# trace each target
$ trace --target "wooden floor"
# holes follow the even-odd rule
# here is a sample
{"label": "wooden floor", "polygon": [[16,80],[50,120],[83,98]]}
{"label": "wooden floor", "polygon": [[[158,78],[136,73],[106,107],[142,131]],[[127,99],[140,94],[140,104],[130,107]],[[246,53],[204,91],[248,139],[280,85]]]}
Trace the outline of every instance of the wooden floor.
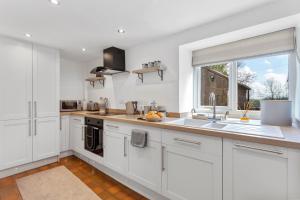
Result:
{"label": "wooden floor", "polygon": [[103,200],[145,200],[146,198],[135,192],[101,172],[90,165],[74,156],[72,156],[61,159],[59,163],[55,163],[25,172],[12,176],[6,178],[0,179],[0,200],[22,200],[20,193],[16,184],[16,179],[36,173],[42,171],[46,170],[62,165],[66,167],[85,183],[89,187]]}

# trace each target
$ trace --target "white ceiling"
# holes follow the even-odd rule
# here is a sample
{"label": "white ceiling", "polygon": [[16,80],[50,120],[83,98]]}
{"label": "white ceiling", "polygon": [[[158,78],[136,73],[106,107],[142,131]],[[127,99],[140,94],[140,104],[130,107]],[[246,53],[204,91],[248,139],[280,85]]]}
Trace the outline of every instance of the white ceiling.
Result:
{"label": "white ceiling", "polygon": [[[18,38],[25,39],[24,34],[28,33],[32,34],[32,41],[61,49],[63,55],[77,60],[84,61],[96,58],[101,52],[104,47],[115,46],[125,49],[143,42],[176,33],[195,26],[199,25],[247,10],[275,0],[61,0],[60,6],[54,6],[50,4],[48,0],[0,0],[0,34],[6,35]],[[126,33],[122,35],[117,32],[119,27],[125,28]],[[84,53],[80,52],[83,47],[88,50]]]}

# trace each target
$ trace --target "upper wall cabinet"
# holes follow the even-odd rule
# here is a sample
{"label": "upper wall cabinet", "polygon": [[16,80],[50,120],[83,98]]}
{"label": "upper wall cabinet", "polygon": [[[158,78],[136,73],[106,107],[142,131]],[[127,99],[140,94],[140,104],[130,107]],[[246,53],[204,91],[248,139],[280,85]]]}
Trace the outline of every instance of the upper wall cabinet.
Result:
{"label": "upper wall cabinet", "polygon": [[25,42],[3,37],[0,37],[0,56],[1,54],[0,64],[0,120],[7,120],[24,119],[34,117],[46,117],[59,116],[59,51],[57,50],[42,46],[29,44]]}
{"label": "upper wall cabinet", "polygon": [[1,54],[0,64],[0,120],[19,119],[24,119],[29,117],[31,113],[32,86],[32,45],[29,43],[21,42],[16,40],[0,37],[0,56]]}
{"label": "upper wall cabinet", "polygon": [[35,112],[34,115],[39,118],[42,117],[50,117],[59,115],[59,53],[57,50],[42,46],[35,45],[33,51],[33,104]]}

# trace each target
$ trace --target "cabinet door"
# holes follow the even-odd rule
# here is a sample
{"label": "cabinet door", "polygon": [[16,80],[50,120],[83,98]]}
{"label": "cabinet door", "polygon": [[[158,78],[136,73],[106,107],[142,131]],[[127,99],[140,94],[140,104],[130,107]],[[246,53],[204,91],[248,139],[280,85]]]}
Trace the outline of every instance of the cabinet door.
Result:
{"label": "cabinet door", "polygon": [[71,149],[75,151],[76,152],[83,154],[84,152],[84,130],[83,119],[81,118],[70,118],[70,145]]}
{"label": "cabinet door", "polygon": [[287,192],[288,186],[287,182],[288,170],[288,161],[285,150],[264,145],[260,145],[251,143],[233,142],[229,140],[224,140],[224,162],[224,173],[224,200],[265,200],[269,199],[276,200],[287,200],[288,193]]}
{"label": "cabinet door", "polygon": [[222,160],[221,156],[211,155],[191,150],[188,150],[188,148],[181,148],[170,145],[165,146],[167,147],[163,147],[163,173],[162,184],[163,194],[169,198],[173,200],[222,200]]}
{"label": "cabinet door", "polygon": [[128,145],[128,158],[129,162],[128,167],[128,176],[132,179],[149,188],[157,192],[161,192],[161,183],[162,167],[161,163],[162,153],[161,142],[148,141],[146,148],[141,148],[135,147],[130,144],[130,138],[129,136]]}
{"label": "cabinet door", "polygon": [[32,93],[32,45],[28,43],[22,42],[15,40],[2,37],[0,39],[0,97],[0,120],[4,120],[23,119],[30,118],[31,109]]}
{"label": "cabinet door", "polygon": [[33,103],[34,109],[34,114],[36,118],[45,117],[52,117],[59,116],[59,54],[57,50],[46,47],[40,46],[34,46],[33,57],[34,62],[33,63],[33,86],[34,90],[33,93],[34,105]]}
{"label": "cabinet door", "polygon": [[70,150],[69,143],[70,138],[69,133],[69,118],[68,116],[64,116],[60,118],[60,152],[62,152]]}
{"label": "cabinet door", "polygon": [[35,161],[59,155],[59,118],[57,117],[54,117],[50,118],[45,118],[35,119],[34,121],[33,152],[33,160]]}
{"label": "cabinet door", "polygon": [[108,131],[104,131],[104,159],[105,165],[106,165],[110,168],[122,174],[126,174],[128,162],[127,157],[128,156],[126,144],[127,144],[127,136],[124,135],[119,133],[116,133]]}
{"label": "cabinet door", "polygon": [[14,120],[12,121],[1,121],[0,124],[0,170],[9,168],[28,163],[32,162],[32,141],[31,120]]}

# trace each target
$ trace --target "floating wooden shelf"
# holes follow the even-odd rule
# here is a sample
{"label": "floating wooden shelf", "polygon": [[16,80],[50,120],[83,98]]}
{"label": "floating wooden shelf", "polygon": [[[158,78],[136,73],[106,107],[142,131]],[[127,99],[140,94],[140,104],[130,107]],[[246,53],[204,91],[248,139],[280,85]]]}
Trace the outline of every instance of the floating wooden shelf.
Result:
{"label": "floating wooden shelf", "polygon": [[107,70],[102,72],[97,72],[97,74],[104,75],[113,75],[120,74],[129,73],[129,71],[117,71],[111,70]]}
{"label": "floating wooden shelf", "polygon": [[150,68],[146,68],[135,70],[133,70],[132,73],[137,74],[139,79],[142,81],[143,84],[143,74],[146,73],[150,73],[157,72],[159,77],[161,78],[161,81],[163,81],[163,73],[165,69],[163,69],[159,67],[148,67]]}
{"label": "floating wooden shelf", "polygon": [[92,77],[85,79],[85,80],[89,82],[92,87],[95,87],[95,82],[99,82],[104,88],[105,77]]}

